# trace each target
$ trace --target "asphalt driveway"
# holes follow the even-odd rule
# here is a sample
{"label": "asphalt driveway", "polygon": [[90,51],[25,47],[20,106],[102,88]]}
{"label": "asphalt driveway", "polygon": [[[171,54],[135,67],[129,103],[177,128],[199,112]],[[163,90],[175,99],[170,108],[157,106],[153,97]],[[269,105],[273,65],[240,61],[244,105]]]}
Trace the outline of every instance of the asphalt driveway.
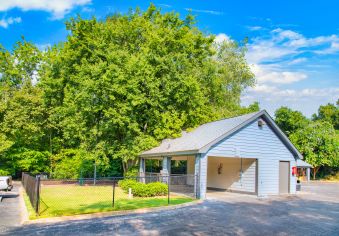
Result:
{"label": "asphalt driveway", "polygon": [[14,228],[2,233],[8,235],[90,235],[94,234],[101,235],[214,235],[339,235],[339,183],[314,183],[303,186],[303,192],[295,196],[260,199],[253,196],[225,193],[209,193],[209,199],[200,204],[178,209],[140,215],[119,216],[94,219],[42,224],[32,224]]}
{"label": "asphalt driveway", "polygon": [[21,196],[20,197],[21,186],[20,182],[13,182],[14,187],[11,192],[10,190],[9,192],[0,191],[0,196],[2,196],[2,200],[0,203],[0,233],[10,228],[15,227],[21,226],[22,222],[23,221],[25,216],[25,212],[23,200]]}

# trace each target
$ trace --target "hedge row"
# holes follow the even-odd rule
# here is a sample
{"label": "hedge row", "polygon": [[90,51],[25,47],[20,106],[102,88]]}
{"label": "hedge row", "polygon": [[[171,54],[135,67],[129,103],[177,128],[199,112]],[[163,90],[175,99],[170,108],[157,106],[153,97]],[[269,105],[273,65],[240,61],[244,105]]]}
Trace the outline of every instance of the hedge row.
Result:
{"label": "hedge row", "polygon": [[132,193],[134,196],[141,197],[147,197],[162,196],[167,195],[168,191],[168,187],[165,183],[155,182],[146,184],[141,182],[137,182],[136,180],[130,179],[119,180],[118,184],[127,194],[129,190],[130,187],[132,189]]}

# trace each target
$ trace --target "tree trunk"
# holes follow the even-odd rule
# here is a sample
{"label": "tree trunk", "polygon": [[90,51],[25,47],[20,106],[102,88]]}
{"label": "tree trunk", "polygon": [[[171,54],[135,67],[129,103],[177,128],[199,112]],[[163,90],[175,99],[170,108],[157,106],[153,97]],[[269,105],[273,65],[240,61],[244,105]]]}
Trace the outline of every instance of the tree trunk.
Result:
{"label": "tree trunk", "polygon": [[126,161],[123,161],[122,159],[122,163],[124,175],[125,175],[130,168],[136,165],[137,165],[138,159],[139,158],[136,158],[132,160],[130,159]]}
{"label": "tree trunk", "polygon": [[316,176],[317,173],[320,167],[314,167],[313,170],[313,180],[315,180]]}
{"label": "tree trunk", "polygon": [[124,176],[127,171],[127,169],[126,162],[122,160],[123,172],[123,174]]}

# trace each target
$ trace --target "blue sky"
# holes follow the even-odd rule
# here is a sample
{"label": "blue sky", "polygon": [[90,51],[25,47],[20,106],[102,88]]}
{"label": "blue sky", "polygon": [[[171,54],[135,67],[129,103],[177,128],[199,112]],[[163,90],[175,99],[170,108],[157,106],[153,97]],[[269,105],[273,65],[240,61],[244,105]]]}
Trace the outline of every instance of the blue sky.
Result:
{"label": "blue sky", "polygon": [[[305,115],[310,116],[316,111],[319,105],[337,101],[339,95],[339,1],[315,1],[311,0],[287,1],[217,1],[196,1],[152,1],[156,6],[161,7],[163,11],[178,11],[183,17],[190,9],[197,18],[197,26],[207,34],[217,34],[216,40],[241,40],[245,37],[249,37],[247,60],[256,76],[257,84],[254,88],[249,89],[242,95],[242,104],[247,105],[258,100],[261,108],[266,109],[273,115],[275,109],[283,105],[302,111]],[[97,0],[0,0],[0,43],[9,50],[23,36],[43,49],[52,44],[65,40],[67,32],[63,23],[71,17],[79,14],[86,18],[93,16],[102,19],[109,14],[116,12],[127,12],[129,8],[134,8],[138,6],[142,9],[146,9],[149,5],[149,1]]]}

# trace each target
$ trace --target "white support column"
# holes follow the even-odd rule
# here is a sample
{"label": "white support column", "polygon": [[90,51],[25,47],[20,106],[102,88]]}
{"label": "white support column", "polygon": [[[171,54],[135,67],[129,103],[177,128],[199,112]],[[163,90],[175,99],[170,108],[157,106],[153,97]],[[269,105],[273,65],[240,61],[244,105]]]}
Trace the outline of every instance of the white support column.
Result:
{"label": "white support column", "polygon": [[202,153],[204,154],[198,154],[196,155],[195,166],[195,172],[198,176],[198,185],[197,194],[198,198],[203,199],[207,198],[206,197],[207,183],[207,164],[208,158],[206,153]]}
{"label": "white support column", "polygon": [[307,181],[310,181],[310,168],[308,167],[306,171],[307,171]]}
{"label": "white support column", "polygon": [[170,175],[171,169],[171,157],[163,157],[162,164],[162,171],[163,175]]}
{"label": "white support column", "polygon": [[163,176],[162,180],[164,183],[168,183],[170,174],[171,168],[171,157],[163,157],[162,164],[162,176]]}
{"label": "white support column", "polygon": [[140,156],[139,163],[139,172],[140,182],[146,183],[145,182],[145,159],[141,157]]}
{"label": "white support column", "polygon": [[196,154],[194,160],[194,192],[196,197],[199,198],[200,198],[200,167],[200,154]]}

